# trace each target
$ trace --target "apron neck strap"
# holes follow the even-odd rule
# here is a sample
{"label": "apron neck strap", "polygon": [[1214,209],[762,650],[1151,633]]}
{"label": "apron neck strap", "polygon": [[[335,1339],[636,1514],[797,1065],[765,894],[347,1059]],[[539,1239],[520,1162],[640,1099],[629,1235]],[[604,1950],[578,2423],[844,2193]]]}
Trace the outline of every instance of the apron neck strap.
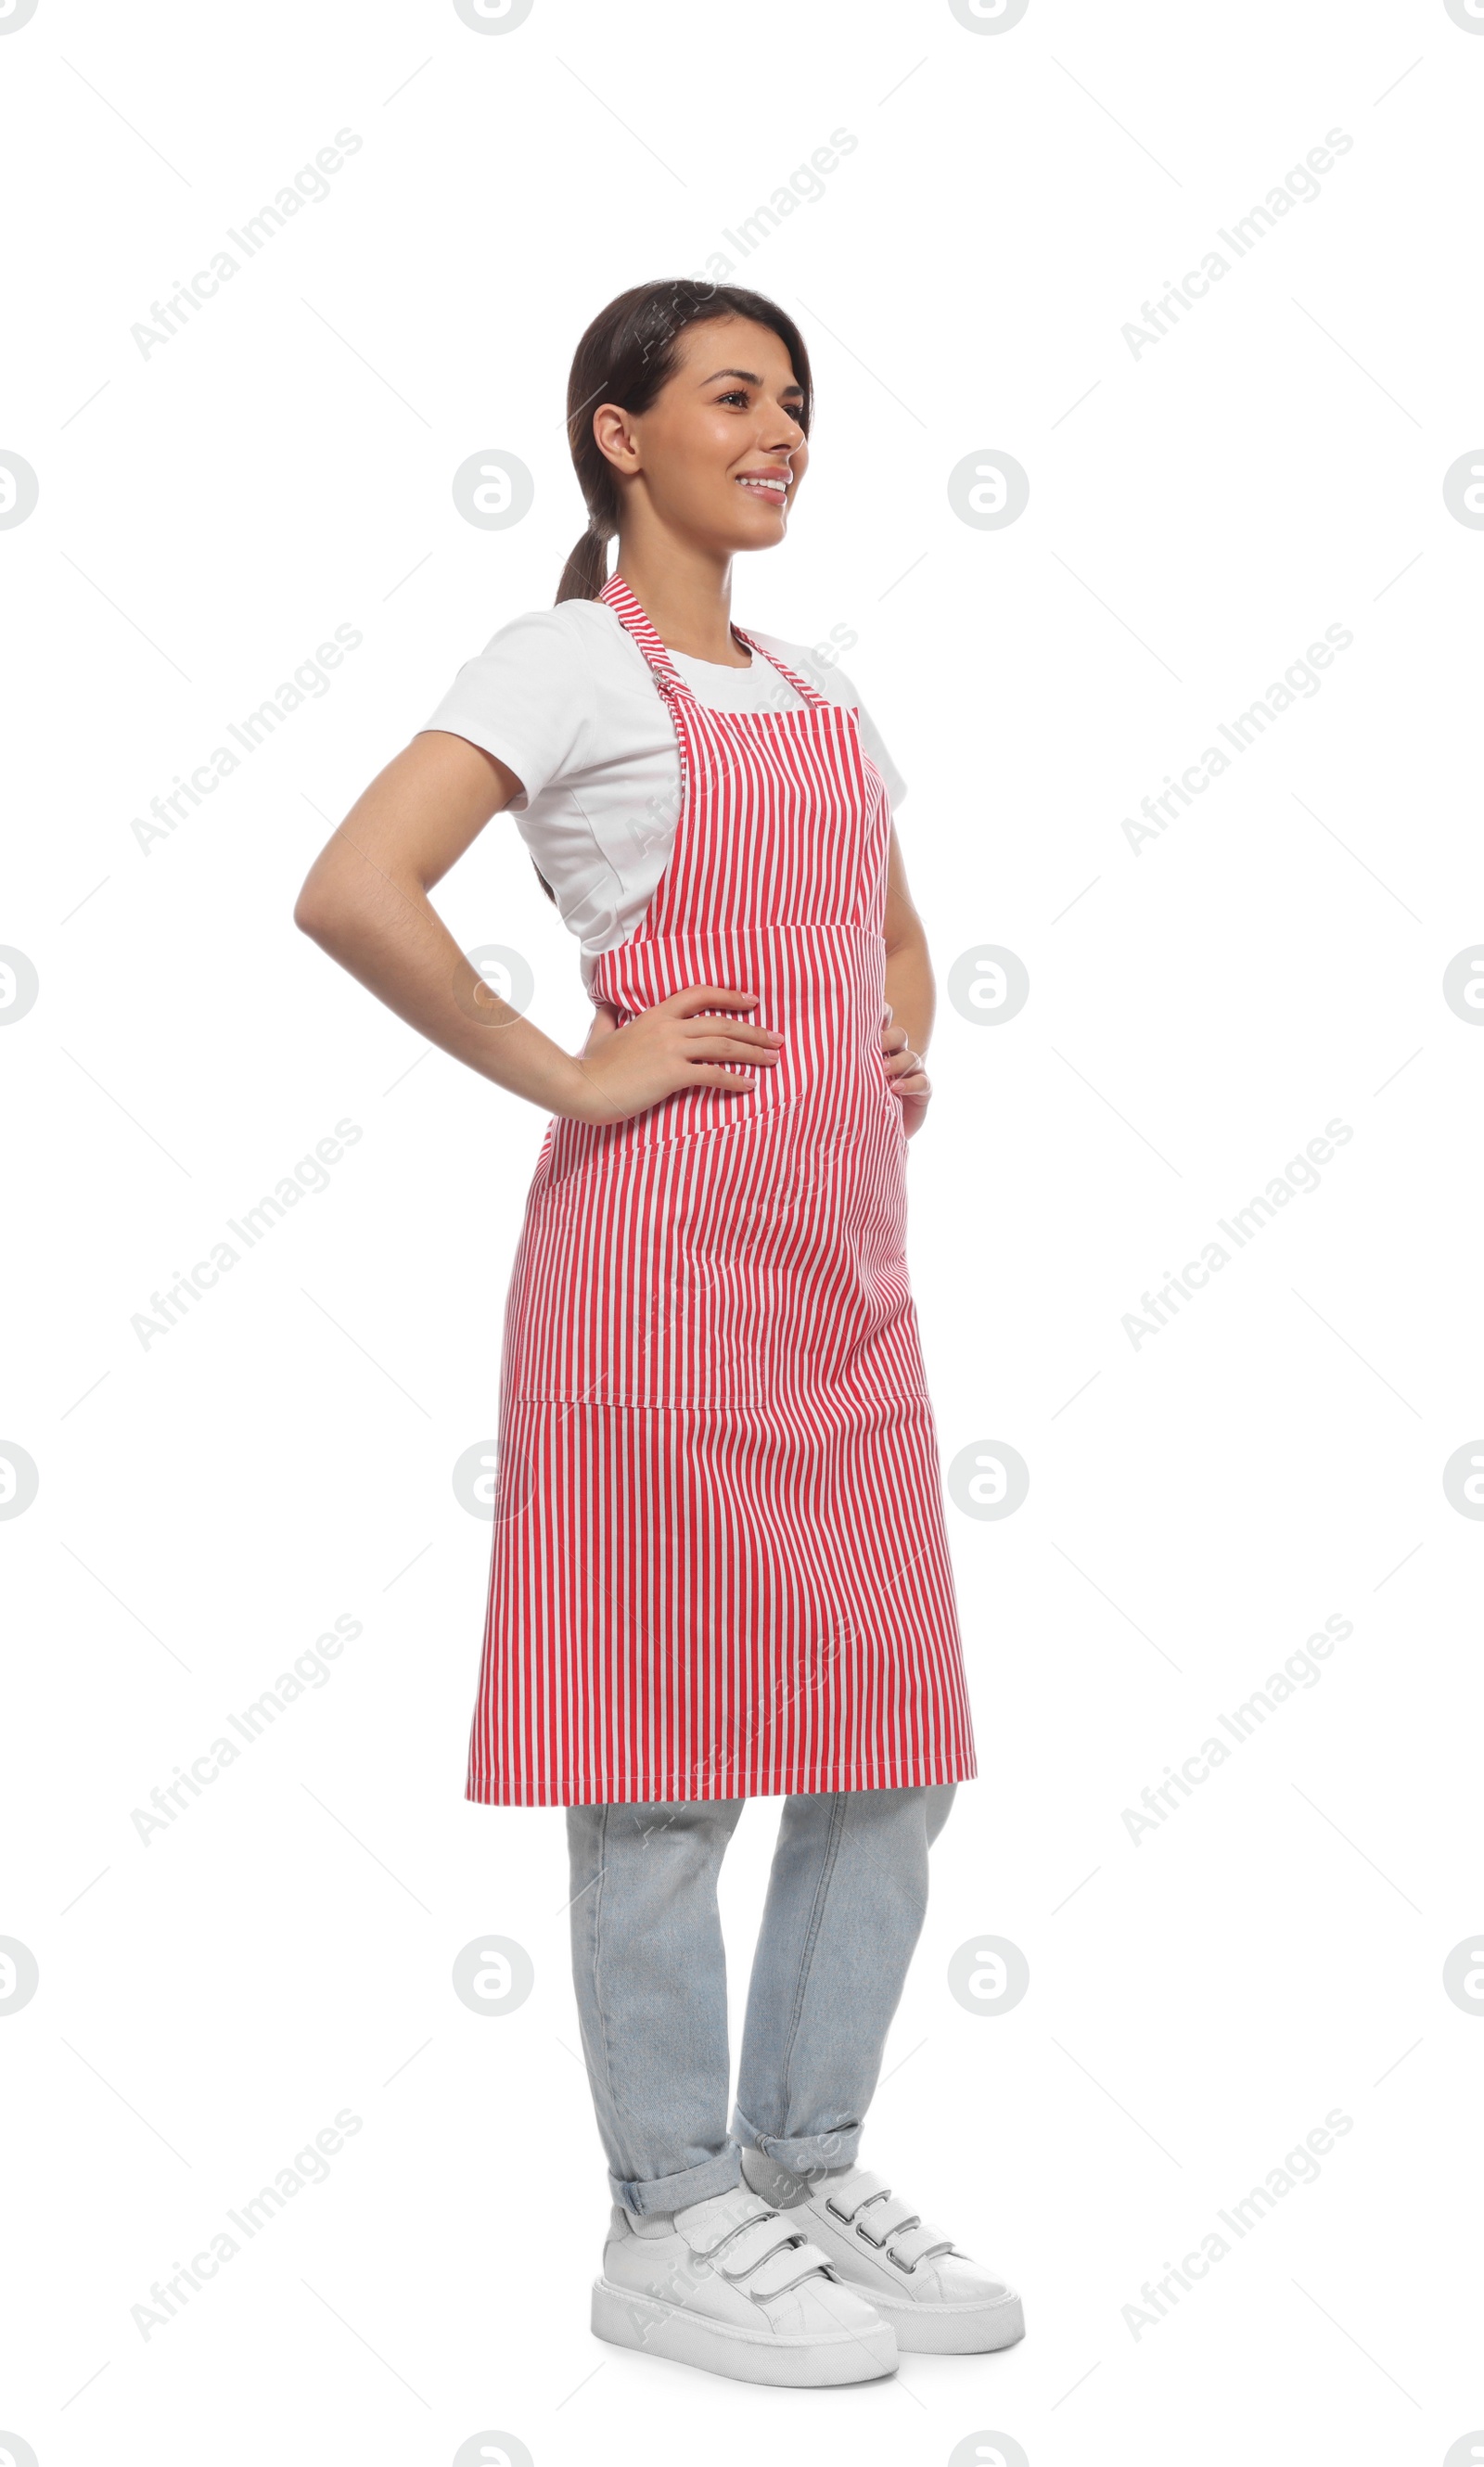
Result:
{"label": "apron neck strap", "polygon": [[[605,584],[598,597],[610,607],[632,638],[648,662],[662,693],[677,693],[694,702],[697,698],[676,670],[644,610],[621,576],[615,573]],[[827,699],[775,655],[765,651],[742,628],[733,625],[732,633],[753,656],[777,669],[807,708],[824,707]]]}
{"label": "apron neck strap", "polygon": [[696,697],[674,668],[659,638],[642,607],[617,571],[606,581],[597,598],[609,606],[632,638],[651,668],[657,686],[663,694],[676,693],[694,701]]}
{"label": "apron neck strap", "polygon": [[809,708],[823,708],[828,700],[814,687],[788,667],[777,654],[765,651],[748,633],[740,627],[733,627],[735,635],[752,653],[755,659],[761,659],[773,667],[798,694],[802,703]]}

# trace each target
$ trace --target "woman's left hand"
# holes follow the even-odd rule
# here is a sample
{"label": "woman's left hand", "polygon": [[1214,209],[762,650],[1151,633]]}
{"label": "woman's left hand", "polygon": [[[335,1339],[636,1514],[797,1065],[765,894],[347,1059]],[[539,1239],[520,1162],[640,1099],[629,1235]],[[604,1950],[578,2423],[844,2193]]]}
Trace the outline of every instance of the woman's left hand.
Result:
{"label": "woman's left hand", "polygon": [[922,1125],[933,1091],[922,1056],[910,1047],[906,1029],[894,1024],[891,1005],[886,1004],[880,1034],[881,1047],[892,1084],[902,1105],[903,1129],[909,1140]]}

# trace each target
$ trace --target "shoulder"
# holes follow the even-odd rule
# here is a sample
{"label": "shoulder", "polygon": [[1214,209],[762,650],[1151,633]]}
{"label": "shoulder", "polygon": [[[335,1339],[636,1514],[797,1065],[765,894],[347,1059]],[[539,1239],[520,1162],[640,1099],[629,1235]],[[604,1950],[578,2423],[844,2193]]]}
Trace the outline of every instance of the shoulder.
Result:
{"label": "shoulder", "polygon": [[611,646],[616,623],[608,604],[593,600],[572,600],[551,607],[525,611],[502,624],[485,645],[482,659],[523,658],[549,664],[581,664]]}
{"label": "shoulder", "polygon": [[507,696],[528,694],[540,703],[559,699],[574,717],[580,714],[596,725],[649,694],[649,673],[641,651],[607,602],[576,599],[557,605],[524,612],[499,627],[466,671],[484,690]]}
{"label": "shoulder", "polygon": [[624,684],[624,649],[629,641],[605,602],[577,600],[523,612],[499,626],[477,654],[466,660],[423,727],[462,735],[506,762],[523,783],[524,796],[514,801],[517,813],[550,785],[559,784],[602,754],[611,735],[615,693]]}
{"label": "shoulder", "polygon": [[507,620],[459,669],[454,690],[463,698],[504,713],[519,725],[521,713],[560,715],[567,730],[590,719],[633,682],[628,673],[630,652],[640,679],[644,676],[642,659],[607,603],[581,600],[523,612]]}

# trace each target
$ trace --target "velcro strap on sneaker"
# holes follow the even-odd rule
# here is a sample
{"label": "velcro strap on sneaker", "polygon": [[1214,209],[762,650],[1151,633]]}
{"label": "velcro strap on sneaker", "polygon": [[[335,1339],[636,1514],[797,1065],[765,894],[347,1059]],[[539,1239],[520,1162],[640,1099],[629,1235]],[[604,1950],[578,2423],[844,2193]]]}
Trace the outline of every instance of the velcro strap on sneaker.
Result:
{"label": "velcro strap on sneaker", "polygon": [[894,2241],[900,2235],[921,2224],[919,2214],[911,2212],[904,2201],[891,2193],[889,2188],[882,2187],[879,2193],[869,2195],[852,2213],[852,2223],[857,2235],[879,2249]]}
{"label": "velcro strap on sneaker", "polygon": [[783,2294],[802,2280],[822,2269],[829,2273],[828,2255],[808,2240],[774,2252],[747,2278],[743,2292],[754,2298],[766,2299]]}
{"label": "velcro strap on sneaker", "polygon": [[934,2254],[950,2252],[956,2250],[951,2241],[927,2224],[919,2221],[902,2233],[893,2235],[887,2248],[887,2258],[907,2271],[914,2270],[920,2262]]}
{"label": "velcro strap on sneaker", "polygon": [[709,2259],[721,2276],[734,2283],[742,2279],[776,2252],[790,2246],[798,2233],[775,2213],[771,2212],[747,2224]]}
{"label": "velcro strap on sneaker", "polygon": [[889,2195],[889,2188],[879,2176],[860,2169],[849,2193],[845,2194],[839,2187],[830,2186],[824,2192],[824,2207],[838,2220],[850,2225],[865,2204],[876,2202],[880,2196]]}
{"label": "velcro strap on sneaker", "polygon": [[760,2200],[757,2207],[743,2219],[729,2226],[708,2245],[702,2245],[690,2236],[686,2239],[697,2259],[712,2259],[728,2250],[738,2238],[750,2232],[759,2225],[775,2220],[777,2215],[769,2206]]}

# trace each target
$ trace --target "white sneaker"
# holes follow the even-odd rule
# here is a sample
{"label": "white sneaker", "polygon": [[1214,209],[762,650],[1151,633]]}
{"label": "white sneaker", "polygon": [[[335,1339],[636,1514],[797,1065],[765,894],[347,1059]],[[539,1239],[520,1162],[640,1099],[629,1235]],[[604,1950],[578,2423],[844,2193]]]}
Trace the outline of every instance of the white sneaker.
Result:
{"label": "white sneaker", "polygon": [[1013,2344],[1024,2336],[1023,2303],[1015,2290],[981,2268],[947,2237],[926,2223],[878,2176],[856,2164],[810,2178],[793,2175],[752,2146],[743,2147],[742,2163],[745,2182],[788,2217],[799,2221],[847,2281],[867,2295],[873,2307],[892,2327],[902,2352],[985,2352]]}
{"label": "white sneaker", "polygon": [[889,2375],[899,2361],[893,2332],[861,2291],[851,2286],[805,2232],[743,2184],[658,2218],[635,2221],[623,2206],[614,2205],[602,2275],[594,2283],[590,2327],[599,2338],[733,2378],[791,2387],[827,2387]]}

